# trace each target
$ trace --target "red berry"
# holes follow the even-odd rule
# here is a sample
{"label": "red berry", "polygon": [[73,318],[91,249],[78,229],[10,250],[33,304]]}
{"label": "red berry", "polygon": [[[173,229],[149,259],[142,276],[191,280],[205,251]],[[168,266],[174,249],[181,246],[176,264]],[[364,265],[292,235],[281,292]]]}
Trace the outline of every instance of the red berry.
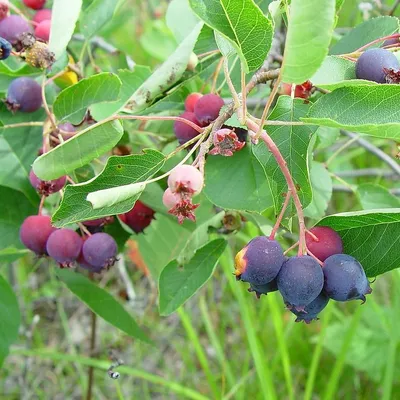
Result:
{"label": "red berry", "polygon": [[219,113],[224,104],[223,100],[220,96],[213,94],[208,94],[201,97],[195,104],[194,113],[197,119],[203,127],[204,126],[208,125],[212,122],[219,116]]}
{"label": "red berry", "polygon": [[50,37],[51,24],[51,20],[44,20],[37,25],[35,29],[35,36],[38,38],[44,40],[42,41],[48,42]]}
{"label": "red berry", "polygon": [[46,0],[23,0],[24,4],[28,7],[35,10],[38,10],[43,8],[46,2]]}
{"label": "red berry", "polygon": [[[198,135],[199,135],[199,132],[186,123],[178,121],[175,121],[174,126],[174,132],[180,144],[182,145],[184,144]],[[187,111],[182,114],[179,117],[190,121],[199,126],[201,125],[196,118],[195,114]]]}
{"label": "red berry", "polygon": [[51,9],[43,9],[38,11],[37,11],[35,15],[32,20],[34,22],[37,24],[39,24],[42,22],[46,20],[51,20],[52,14],[52,13]]}
{"label": "red berry", "polygon": [[60,229],[53,232],[48,238],[46,248],[49,255],[59,263],[64,266],[68,266],[75,261],[76,261],[80,254],[82,247],[83,241],[81,237],[74,231],[69,229]]}
{"label": "red berry", "polygon": [[8,16],[9,14],[9,1],[7,0],[0,0],[0,20],[2,20]]}
{"label": "red berry", "polygon": [[[333,255],[343,253],[343,245],[342,240],[339,234],[330,227],[318,226],[311,229],[310,231],[313,235],[307,234],[306,238],[306,242],[307,246],[311,253],[315,255],[319,260],[324,261],[329,257]],[[319,241],[315,240],[313,236],[317,238]]]}
{"label": "red berry", "polygon": [[29,23],[23,18],[18,15],[10,15],[0,21],[0,36],[8,41],[13,45],[16,44],[20,35],[27,32],[31,33],[32,29]]}
{"label": "red berry", "polygon": [[173,193],[186,193],[194,196],[200,193],[203,187],[204,183],[203,175],[201,173],[198,169],[190,165],[180,165],[173,169],[168,179],[168,185]]}
{"label": "red berry", "polygon": [[185,101],[185,110],[190,112],[194,112],[195,105],[199,99],[203,96],[201,93],[190,93],[192,94],[188,95]]}
{"label": "red berry", "polygon": [[29,179],[32,186],[37,190],[40,195],[44,195],[47,196],[51,194],[55,193],[59,191],[65,186],[66,180],[66,176],[64,176],[55,180],[47,181],[43,181],[37,177],[33,171],[34,170],[31,170],[29,175]]}
{"label": "red berry", "polygon": [[177,205],[182,199],[182,198],[179,193],[173,193],[170,188],[167,188],[163,196],[163,203],[169,211],[169,209],[171,209]]}
{"label": "red berry", "polygon": [[38,255],[43,255],[47,254],[46,248],[46,244],[49,237],[56,229],[51,224],[51,219],[49,216],[35,215],[26,218],[21,226],[20,231],[20,239],[23,244],[29,249],[34,252]]}
{"label": "red berry", "polygon": [[151,222],[154,218],[155,211],[150,208],[138,200],[135,204],[132,210],[124,214],[119,215],[119,218],[135,232],[138,233],[142,232],[146,227],[150,225]]}

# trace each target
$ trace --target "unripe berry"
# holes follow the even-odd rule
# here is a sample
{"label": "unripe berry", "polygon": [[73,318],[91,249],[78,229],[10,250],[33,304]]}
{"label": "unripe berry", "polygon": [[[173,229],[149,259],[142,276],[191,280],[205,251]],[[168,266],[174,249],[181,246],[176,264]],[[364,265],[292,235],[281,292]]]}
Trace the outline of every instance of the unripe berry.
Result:
{"label": "unripe berry", "polygon": [[61,177],[55,180],[47,181],[43,181],[36,176],[32,169],[29,175],[29,179],[32,186],[37,190],[40,195],[48,196],[49,195],[57,192],[61,190],[65,186],[66,180],[66,176]]}
{"label": "unripe berry", "polygon": [[41,39],[46,42],[48,42],[50,37],[51,21],[52,20],[44,20],[37,25],[35,29],[35,36],[40,39]]}
{"label": "unripe berry", "polygon": [[20,231],[20,239],[23,244],[29,249],[34,252],[38,255],[43,255],[47,254],[46,248],[46,244],[49,237],[56,229],[51,224],[51,219],[49,216],[35,215],[26,218],[21,226]]}
{"label": "unripe berry", "polygon": [[[343,245],[342,240],[339,234],[330,227],[318,226],[311,229],[310,232],[314,235],[306,235],[306,241],[307,247],[313,255],[315,255],[319,260],[324,261],[332,255],[342,253],[343,251]],[[315,235],[316,239],[313,237]]]}
{"label": "unripe berry", "polygon": [[[174,132],[176,137],[181,145],[185,144],[187,142],[200,134],[198,131],[189,125],[183,122],[179,121],[174,121]],[[192,122],[200,127],[200,124],[195,117],[194,113],[190,112],[185,112],[178,117],[180,117]]]}
{"label": "unripe berry", "polygon": [[195,116],[202,126],[207,126],[217,118],[221,109],[224,105],[223,99],[219,96],[215,94],[208,94],[203,96],[197,101],[195,105],[194,112]]}
{"label": "unripe berry", "polygon": [[48,238],[46,247],[47,249],[47,253],[55,260],[63,266],[68,266],[78,259],[82,248],[82,239],[75,231],[68,229],[60,229],[53,232]]}
{"label": "unripe berry", "polygon": [[12,47],[10,43],[5,39],[0,37],[0,60],[4,60],[8,58],[10,56],[12,49]]}
{"label": "unripe berry", "polygon": [[9,1],[7,0],[0,0],[0,20],[2,20],[8,16],[9,14]]}
{"label": "unripe berry", "polygon": [[38,10],[43,8],[46,2],[46,0],[23,0],[24,4],[28,7],[35,10]]}
{"label": "unripe berry", "polygon": [[32,33],[32,29],[29,23],[24,19],[18,15],[11,15],[7,17],[0,21],[0,37],[2,37],[8,41],[13,45],[17,42],[20,35],[27,32]]}
{"label": "unripe berry", "polygon": [[168,181],[168,185],[173,193],[185,193],[190,194],[194,196],[200,193],[202,189],[204,184],[204,180],[203,176],[200,171],[196,168],[190,165],[181,165],[174,168],[169,176]]}
{"label": "unripe berry", "polygon": [[111,236],[106,233],[100,232],[102,233],[97,233],[91,236],[86,239],[83,245],[82,252],[84,259],[89,264],[93,267],[97,269],[107,268],[115,264],[118,249],[115,240]]}
{"label": "unripe berry", "polygon": [[14,112],[18,110],[25,112],[33,112],[39,109],[42,105],[42,101],[41,88],[39,84],[34,80],[30,78],[23,77],[13,80],[8,89],[8,95],[5,103],[6,103],[8,109]]}
{"label": "unripe berry", "polygon": [[37,24],[39,24],[44,21],[47,20],[51,20],[52,16],[52,10],[50,9],[43,9],[38,11],[37,11],[35,15],[32,20],[34,22]]}
{"label": "unripe berry", "polygon": [[151,222],[154,218],[155,211],[138,200],[135,204],[132,210],[124,214],[120,214],[119,218],[135,232],[140,234],[148,226],[149,226]]}
{"label": "unripe berry", "polygon": [[265,236],[260,236],[251,240],[235,257],[235,274],[237,279],[258,286],[264,285],[275,279],[279,272],[285,260],[284,254],[280,245],[277,241],[272,240]]}
{"label": "unripe berry", "polygon": [[188,95],[185,101],[185,110],[189,112],[194,112],[195,105],[199,99],[203,96],[201,93],[190,93],[192,94]]}
{"label": "unripe berry", "polygon": [[170,188],[167,188],[163,195],[163,203],[169,211],[169,209],[171,209],[177,205],[181,200],[182,199],[180,194],[178,193],[173,193]]}

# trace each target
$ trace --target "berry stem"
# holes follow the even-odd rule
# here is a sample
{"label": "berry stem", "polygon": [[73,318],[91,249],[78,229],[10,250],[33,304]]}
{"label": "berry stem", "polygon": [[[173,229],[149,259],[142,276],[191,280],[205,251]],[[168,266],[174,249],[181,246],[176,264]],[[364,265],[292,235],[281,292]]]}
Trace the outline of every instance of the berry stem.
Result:
{"label": "berry stem", "polygon": [[299,243],[298,241],[291,246],[285,251],[284,250],[284,255],[288,254],[290,251],[298,247]]}
{"label": "berry stem", "polygon": [[84,234],[88,236],[92,236],[91,232],[89,231],[83,223],[78,223],[78,225],[83,235]]}
{"label": "berry stem", "polygon": [[289,204],[292,194],[290,190],[287,191],[284,202],[282,208],[271,233],[269,238],[272,240],[274,240],[277,232],[283,219],[285,212]]}
{"label": "berry stem", "polygon": [[307,234],[312,237],[312,238],[314,241],[319,242],[319,238],[309,230],[307,228],[306,230],[306,234]]}
{"label": "berry stem", "polygon": [[306,246],[306,253],[317,261],[320,266],[323,266],[323,262],[316,257]]}
{"label": "berry stem", "polygon": [[38,215],[42,215],[42,211],[43,211],[44,204],[46,197],[44,194],[41,198],[39,206]]}
{"label": "berry stem", "polygon": [[[271,138],[266,131],[261,129],[261,133],[260,137],[264,142],[276,160],[284,176],[292,196],[294,204],[296,209],[299,222],[299,246],[298,255],[304,255],[306,250],[305,239],[305,233],[306,229],[304,217],[304,214],[299,196],[298,195],[298,191],[291,174],[287,166],[287,164],[281,153],[279,149]],[[258,126],[255,122],[248,118],[246,122],[249,129],[254,132],[258,132],[262,126]],[[257,140],[256,135],[252,140]]]}
{"label": "berry stem", "polygon": [[372,45],[391,39],[400,38],[400,34],[399,33],[395,33],[397,34],[394,34],[379,38],[370,42],[356,50],[352,54],[363,51]]}

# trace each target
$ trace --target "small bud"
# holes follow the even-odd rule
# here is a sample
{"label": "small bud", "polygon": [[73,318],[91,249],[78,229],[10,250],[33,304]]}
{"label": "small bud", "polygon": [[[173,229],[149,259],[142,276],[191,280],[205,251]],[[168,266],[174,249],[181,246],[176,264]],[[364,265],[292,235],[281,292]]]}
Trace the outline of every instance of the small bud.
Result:
{"label": "small bud", "polygon": [[21,52],[26,50],[30,48],[36,43],[36,39],[34,35],[32,33],[28,32],[24,32],[18,36],[18,40],[17,41],[14,45],[16,51]]}
{"label": "small bud", "polygon": [[234,152],[241,150],[245,145],[245,143],[238,140],[238,138],[235,132],[229,129],[222,129],[214,133],[213,141],[214,147],[209,154],[213,155],[232,156]]}

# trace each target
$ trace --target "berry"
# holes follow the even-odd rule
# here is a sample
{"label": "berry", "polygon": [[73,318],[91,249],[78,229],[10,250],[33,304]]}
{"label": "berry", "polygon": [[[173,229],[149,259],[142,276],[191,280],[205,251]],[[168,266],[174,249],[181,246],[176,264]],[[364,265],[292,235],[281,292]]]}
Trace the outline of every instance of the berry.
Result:
{"label": "berry", "polygon": [[77,131],[75,126],[68,122],[58,125],[58,127],[62,132],[54,132],[54,131],[50,134],[54,137],[58,138],[58,135],[61,134],[61,136],[64,141],[68,140],[73,137],[76,133]]}
{"label": "berry", "polygon": [[110,216],[111,217],[106,217],[97,219],[84,221],[82,222],[85,226],[92,227],[98,227],[106,225],[114,222],[114,217]]}
{"label": "berry", "polygon": [[2,37],[8,41],[13,45],[17,42],[20,35],[27,32],[32,33],[32,29],[29,23],[24,19],[18,15],[11,15],[7,17],[0,21],[0,37]]}
{"label": "berry", "polygon": [[201,93],[190,93],[192,94],[188,95],[185,101],[185,110],[189,112],[194,112],[195,105],[199,99],[203,96]]}
{"label": "berry", "polygon": [[260,236],[251,240],[242,250],[238,252],[235,258],[235,274],[237,279],[258,286],[267,284],[276,278],[285,260],[284,254],[280,245],[277,241],[272,240],[265,236]]}
{"label": "berry", "polygon": [[200,171],[196,168],[190,165],[181,165],[174,168],[169,176],[168,181],[168,185],[173,193],[185,193],[194,196],[200,193],[202,189],[204,184],[204,180],[203,176]]}
{"label": "berry", "polygon": [[50,37],[51,21],[52,20],[44,20],[37,25],[35,29],[35,36],[40,39],[41,39],[46,42],[48,42]]}
{"label": "berry", "polygon": [[305,307],[309,304],[321,293],[324,282],[324,275],[321,267],[311,256],[296,256],[288,259],[283,265],[278,275],[277,281],[279,290],[283,298],[289,309],[293,308],[297,311],[304,311]]}
{"label": "berry", "polygon": [[63,266],[70,266],[79,257],[82,247],[82,239],[75,231],[68,229],[59,229],[52,233],[48,238],[46,247],[47,249],[47,253],[54,259]]}
{"label": "berry", "polygon": [[398,39],[400,39],[398,36],[397,38],[387,39],[387,40],[383,42],[382,47],[388,46],[392,46],[396,45],[399,46],[400,44],[400,40]]}
{"label": "berry", "polygon": [[43,9],[38,11],[37,11],[35,15],[32,20],[34,22],[37,24],[39,24],[42,22],[46,20],[51,20],[52,14],[52,13],[51,9]]}
{"label": "berry", "polygon": [[372,81],[379,83],[386,83],[386,77],[389,70],[398,71],[400,67],[399,62],[394,54],[387,50],[380,48],[375,48],[366,51],[360,56],[356,63],[356,78],[361,79]]}
{"label": "berry", "polygon": [[55,61],[55,56],[53,52],[51,52],[47,44],[42,42],[36,41],[30,48],[26,50],[26,54],[25,59],[28,64],[36,68],[41,68],[43,69],[51,67]]}
{"label": "berry", "polygon": [[364,270],[359,262],[354,258],[348,255],[342,254],[338,254],[330,257],[325,261],[323,269],[325,279],[324,292],[332,299],[338,301],[346,301],[356,299],[361,299],[364,303],[366,299],[365,295],[372,292]]}
{"label": "berry", "polygon": [[4,60],[8,58],[10,56],[12,49],[12,47],[10,43],[5,39],[1,37],[0,38],[0,60]]}
{"label": "berry", "polygon": [[319,241],[315,240],[313,236],[309,235],[306,236],[306,241],[307,247],[311,253],[315,255],[319,260],[324,261],[332,255],[342,253],[343,251],[343,245],[342,240],[339,234],[330,227],[318,226],[311,229],[310,231]]}
{"label": "berry", "polygon": [[84,259],[89,264],[95,268],[106,268],[112,266],[115,262],[118,249],[117,245],[114,239],[109,234],[105,233],[97,233],[87,238],[83,245],[82,252]]}
{"label": "berry", "polygon": [[[174,121],[174,132],[176,137],[181,145],[185,144],[187,142],[195,137],[199,135],[199,132],[189,125],[183,122],[179,121]],[[179,117],[190,121],[199,126],[200,124],[195,117],[194,113],[190,112],[185,112],[179,116]]]}
{"label": "berry", "polygon": [[24,4],[28,7],[35,10],[38,10],[43,8],[46,2],[46,0],[23,0]]}
{"label": "berry", "polygon": [[47,196],[51,194],[55,193],[59,191],[65,186],[66,180],[66,176],[64,176],[55,180],[47,181],[43,181],[37,177],[33,171],[34,170],[31,170],[29,175],[29,179],[31,184],[38,192],[41,195]]}
{"label": "berry", "polygon": [[250,284],[250,286],[248,290],[250,292],[255,292],[257,298],[260,298],[262,294],[266,295],[271,292],[277,291],[278,290],[276,278],[270,282],[266,284],[262,285],[258,285]]}
{"label": "berry", "polygon": [[0,20],[2,20],[8,16],[9,14],[9,1],[7,0],[0,0]]}
{"label": "berry", "polygon": [[227,129],[221,129],[214,133],[213,140],[214,148],[208,154],[213,155],[232,156],[234,152],[241,150],[245,146],[245,142],[239,141],[237,135],[233,130]]}
{"label": "berry", "polygon": [[294,308],[290,311],[297,316],[295,322],[299,322],[304,321],[307,325],[313,320],[318,320],[318,314],[325,308],[329,301],[329,299],[324,292],[321,292],[313,301],[304,308],[304,311],[296,311]]}
{"label": "berry", "polygon": [[41,87],[37,82],[30,78],[22,77],[16,79],[12,81],[8,89],[8,95],[6,100],[6,104],[9,110],[14,112],[18,110],[25,112],[33,112],[37,110],[41,107],[42,103]]}
{"label": "berry", "polygon": [[35,215],[26,218],[21,226],[20,231],[20,239],[24,246],[34,252],[38,255],[43,255],[47,254],[46,248],[46,244],[49,237],[56,229],[51,224],[51,219],[49,216]]}
{"label": "berry", "polygon": [[155,211],[150,208],[138,200],[135,204],[132,210],[124,214],[120,214],[119,216],[122,222],[129,226],[134,232],[138,233],[142,232],[146,227],[150,225],[151,222],[154,218]]}
{"label": "berry", "polygon": [[203,96],[197,101],[195,105],[194,112],[195,116],[202,126],[207,126],[216,119],[219,115],[219,113],[224,104],[223,100],[220,96],[213,94],[208,94]]}
{"label": "berry", "polygon": [[163,203],[166,207],[167,209],[171,209],[177,205],[182,199],[179,193],[173,193],[170,188],[167,188],[163,195]]}

